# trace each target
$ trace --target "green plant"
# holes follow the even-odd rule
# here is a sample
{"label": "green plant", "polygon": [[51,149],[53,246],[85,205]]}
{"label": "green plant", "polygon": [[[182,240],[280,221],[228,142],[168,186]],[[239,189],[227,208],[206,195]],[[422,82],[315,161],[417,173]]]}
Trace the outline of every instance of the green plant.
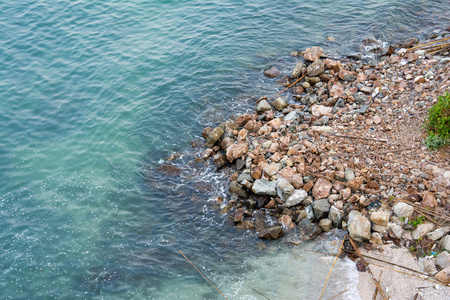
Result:
{"label": "green plant", "polygon": [[425,217],[423,215],[416,217],[416,218],[409,221],[408,224],[413,225],[415,227],[416,227],[421,224],[425,221]]}
{"label": "green plant", "polygon": [[449,143],[448,141],[444,140],[437,135],[433,132],[429,132],[428,136],[425,140],[424,143],[427,147],[428,149],[435,150],[440,148],[444,146]]}
{"label": "green plant", "polygon": [[446,93],[438,98],[438,102],[429,110],[428,115],[428,120],[425,125],[428,135],[425,141],[425,143],[429,149],[437,149],[449,143],[450,141],[450,92],[444,92]]}

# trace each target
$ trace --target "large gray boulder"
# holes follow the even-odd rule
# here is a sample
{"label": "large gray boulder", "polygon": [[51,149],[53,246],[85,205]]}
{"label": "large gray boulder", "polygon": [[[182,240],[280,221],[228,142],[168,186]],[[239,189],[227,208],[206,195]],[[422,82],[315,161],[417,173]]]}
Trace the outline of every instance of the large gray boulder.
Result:
{"label": "large gray boulder", "polygon": [[277,190],[276,192],[277,185],[275,181],[270,181],[263,179],[258,179],[253,183],[252,190],[255,194],[262,195],[277,196]]}
{"label": "large gray boulder", "polygon": [[448,251],[450,251],[450,235],[446,235],[445,237],[440,240],[442,248],[443,248]]}
{"label": "large gray boulder", "polygon": [[293,193],[295,189],[293,185],[290,184],[287,180],[283,179],[278,179],[277,182],[277,193],[279,197],[283,200],[288,198]]}
{"label": "large gray boulder", "polygon": [[436,258],[436,264],[439,268],[443,269],[449,266],[450,266],[450,254],[447,252],[441,252]]}
{"label": "large gray boulder", "polygon": [[448,226],[444,226],[446,227],[441,227],[427,234],[427,238],[428,238],[434,241],[441,239],[444,236],[450,232],[450,227]]}

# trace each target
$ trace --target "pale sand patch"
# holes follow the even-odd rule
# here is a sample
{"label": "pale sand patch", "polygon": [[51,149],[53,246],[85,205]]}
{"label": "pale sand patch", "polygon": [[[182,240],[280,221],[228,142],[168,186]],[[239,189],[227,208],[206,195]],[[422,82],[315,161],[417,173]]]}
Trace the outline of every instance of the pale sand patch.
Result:
{"label": "pale sand patch", "polygon": [[[377,279],[380,278],[380,273],[382,270],[381,281],[381,287],[388,292],[387,297],[394,300],[400,299],[405,300],[435,300],[450,299],[450,287],[448,287],[425,280],[393,271],[385,268],[380,267],[370,264],[370,269]],[[408,249],[390,244],[382,246],[383,252],[375,251],[370,251],[360,248],[362,254],[374,257],[416,270],[422,272],[417,262]],[[375,289],[375,285],[372,280],[368,272],[360,272],[358,287],[358,291],[361,298],[365,300],[373,299]],[[366,259],[369,263],[371,262],[408,273],[413,273],[407,270],[370,259]],[[378,294],[376,299],[382,299],[382,297]],[[432,276],[428,279],[434,279]]]}

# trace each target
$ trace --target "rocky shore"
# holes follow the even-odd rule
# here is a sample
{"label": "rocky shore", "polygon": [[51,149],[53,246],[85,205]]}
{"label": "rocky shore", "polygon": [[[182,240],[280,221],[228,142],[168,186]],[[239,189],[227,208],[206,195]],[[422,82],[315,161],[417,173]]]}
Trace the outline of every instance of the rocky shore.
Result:
{"label": "rocky shore", "polygon": [[395,49],[390,47],[383,51],[381,59],[375,64],[365,64],[358,61],[329,59],[320,47],[311,47],[302,52],[293,52],[299,61],[287,74],[273,67],[265,71],[265,76],[272,78],[287,89],[288,98],[281,93],[271,97],[263,97],[258,100],[254,112],[238,116],[213,128],[205,128],[202,133],[207,147],[201,154],[200,160],[212,160],[217,168],[233,173],[229,178],[229,198],[218,203],[222,213],[228,214],[236,226],[256,230],[260,239],[276,239],[286,233],[298,230],[302,239],[311,239],[334,228],[347,230],[351,238],[369,249],[374,249],[388,243],[405,246],[418,257],[422,270],[445,284],[450,284],[450,228],[450,152],[448,147],[432,152],[423,145],[424,135],[423,125],[429,108],[437,101],[437,97],[450,90],[450,72],[448,52],[440,56],[431,56],[425,51],[407,50],[414,46],[415,40]]}

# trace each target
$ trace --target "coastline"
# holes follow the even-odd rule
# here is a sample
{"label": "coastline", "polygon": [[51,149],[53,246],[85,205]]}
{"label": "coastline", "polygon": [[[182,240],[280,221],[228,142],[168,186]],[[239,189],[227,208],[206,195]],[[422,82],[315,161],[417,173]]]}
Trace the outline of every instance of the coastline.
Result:
{"label": "coastline", "polygon": [[[240,115],[233,121],[227,121],[214,128],[205,128],[202,134],[206,141],[206,147],[198,161],[212,159],[217,168],[235,169],[230,178],[230,198],[217,204],[239,228],[255,229],[261,239],[276,239],[285,234],[291,234],[297,227],[303,239],[311,239],[334,228],[347,229],[350,237],[375,253],[379,250],[388,251],[394,261],[404,260],[405,264],[419,270],[417,260],[404,254],[414,247],[417,257],[450,250],[447,222],[450,190],[450,169],[446,163],[450,155],[449,146],[433,154],[421,144],[423,137],[422,125],[427,116],[428,109],[437,101],[437,97],[450,89],[448,51],[442,56],[433,56],[422,50],[410,51],[418,41],[411,40],[395,49],[391,47],[381,50],[382,57],[376,65],[365,64],[358,61],[325,58],[320,47],[312,47],[292,55],[302,57],[288,77],[274,67],[265,71],[265,76],[275,79],[282,86],[292,94],[291,100],[279,95],[260,98],[256,104],[255,113]],[[391,290],[389,296],[396,300],[403,293],[415,293],[413,286],[422,279],[402,280],[400,288],[394,287],[396,276],[393,271],[384,271],[386,290]],[[366,274],[361,273],[358,289],[362,298],[366,299],[373,283]],[[431,277],[448,266],[425,270]],[[409,222],[420,216],[426,218],[416,227]],[[436,289],[431,295],[448,292],[449,288],[443,286],[440,291]],[[420,244],[422,240],[432,241],[426,246]]]}

